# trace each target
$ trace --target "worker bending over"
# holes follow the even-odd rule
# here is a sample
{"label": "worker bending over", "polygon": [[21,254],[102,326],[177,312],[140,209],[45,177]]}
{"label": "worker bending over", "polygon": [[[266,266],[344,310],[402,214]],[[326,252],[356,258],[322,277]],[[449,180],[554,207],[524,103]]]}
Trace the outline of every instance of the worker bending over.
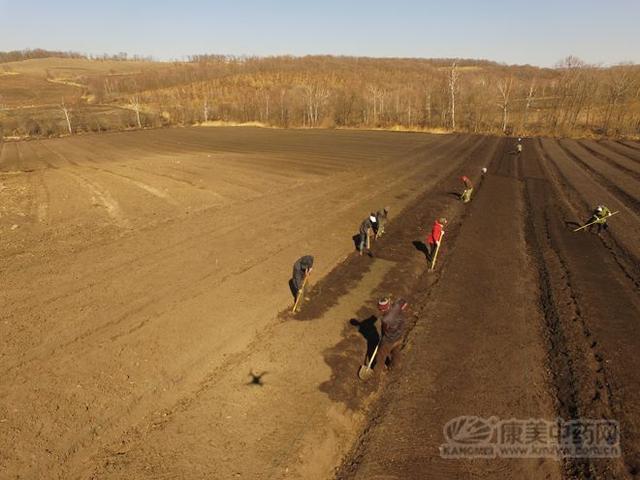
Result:
{"label": "worker bending over", "polygon": [[305,280],[313,269],[314,257],[310,255],[305,255],[297,260],[293,265],[292,284],[294,297],[297,298],[302,292],[303,285],[305,284]]}
{"label": "worker bending over", "polygon": [[376,224],[374,225],[375,235],[376,239],[381,237],[385,232],[385,226],[387,222],[389,210],[389,206],[387,206],[377,212],[376,213]]}
{"label": "worker bending over", "polygon": [[399,355],[406,330],[406,319],[404,315],[404,311],[408,304],[403,299],[398,299],[392,304],[390,298],[386,297],[379,300],[378,305],[378,309],[383,315],[381,322],[381,327],[382,333],[379,350],[379,361],[383,368],[391,368],[398,365],[399,361]]}
{"label": "worker bending over", "polygon": [[467,176],[462,176],[461,179],[465,187],[460,197],[463,203],[467,203],[471,200],[471,196],[473,191],[473,186],[470,180]]}
{"label": "worker bending over", "polygon": [[375,230],[373,229],[377,228],[377,219],[375,214],[371,213],[361,224],[359,230],[359,241],[358,248],[360,255],[363,255],[364,249],[370,250],[370,240]]}
{"label": "worker bending over", "polygon": [[594,209],[592,214],[585,224],[594,223],[587,228],[590,232],[594,226],[597,230],[596,233],[600,234],[602,230],[607,230],[608,226],[607,219],[612,213],[609,208],[603,205],[599,205]]}
{"label": "worker bending over", "polygon": [[432,262],[434,258],[434,255],[442,239],[444,232],[444,227],[447,223],[447,219],[443,217],[434,222],[431,232],[427,239],[427,250],[428,261]]}

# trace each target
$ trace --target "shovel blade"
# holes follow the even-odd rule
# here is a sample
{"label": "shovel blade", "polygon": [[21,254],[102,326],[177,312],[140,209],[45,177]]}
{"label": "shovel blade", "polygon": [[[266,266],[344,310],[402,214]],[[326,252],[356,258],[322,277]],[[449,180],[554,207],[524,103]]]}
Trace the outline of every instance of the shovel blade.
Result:
{"label": "shovel blade", "polygon": [[373,374],[373,369],[366,365],[362,365],[359,370],[358,372],[358,376],[360,380],[365,381],[369,379]]}

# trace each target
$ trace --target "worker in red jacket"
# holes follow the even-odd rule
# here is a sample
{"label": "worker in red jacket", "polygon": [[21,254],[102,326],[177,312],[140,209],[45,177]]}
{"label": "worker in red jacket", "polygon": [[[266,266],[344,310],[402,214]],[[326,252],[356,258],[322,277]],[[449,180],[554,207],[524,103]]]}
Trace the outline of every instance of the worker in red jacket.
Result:
{"label": "worker in red jacket", "polygon": [[431,232],[427,238],[428,258],[429,262],[433,261],[433,257],[437,248],[441,241],[444,231],[444,227],[447,223],[447,219],[443,217],[434,222]]}

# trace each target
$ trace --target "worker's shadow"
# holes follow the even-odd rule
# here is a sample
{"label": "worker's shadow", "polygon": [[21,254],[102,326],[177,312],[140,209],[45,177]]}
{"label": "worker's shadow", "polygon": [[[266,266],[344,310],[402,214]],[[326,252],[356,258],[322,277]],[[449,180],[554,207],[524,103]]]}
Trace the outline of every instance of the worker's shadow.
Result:
{"label": "worker's shadow", "polygon": [[455,192],[452,191],[448,192],[447,193],[447,194],[455,197],[458,199],[462,198],[461,197],[461,194],[459,192]]}
{"label": "worker's shadow", "polygon": [[357,234],[352,236],[353,243],[354,245],[354,249],[357,251],[359,251],[360,238],[360,234]]}
{"label": "worker's shadow", "polygon": [[424,254],[427,261],[429,261],[429,251],[426,244],[420,240],[416,240],[412,242],[414,246],[416,249]]}
{"label": "worker's shadow", "polygon": [[293,299],[296,300],[297,290],[295,286],[293,278],[290,278],[288,284],[289,282],[289,286]]}
{"label": "worker's shadow", "polygon": [[358,332],[364,337],[367,342],[367,351],[366,358],[370,358],[374,350],[379,343],[380,339],[380,336],[376,327],[377,317],[373,315],[361,321],[354,318],[350,319],[350,324],[358,329]]}
{"label": "worker's shadow", "polygon": [[573,228],[577,228],[581,226],[583,226],[579,223],[574,221],[568,221],[564,220],[565,226],[566,226],[573,229]]}

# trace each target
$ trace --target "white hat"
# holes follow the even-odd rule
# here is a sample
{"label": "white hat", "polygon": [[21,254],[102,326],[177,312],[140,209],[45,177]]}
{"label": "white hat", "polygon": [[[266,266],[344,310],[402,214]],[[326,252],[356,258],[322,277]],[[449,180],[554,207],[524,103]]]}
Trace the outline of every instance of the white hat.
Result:
{"label": "white hat", "polygon": [[376,221],[377,223],[377,217],[376,219],[375,215],[370,215],[369,220],[370,218],[370,221],[375,223]]}
{"label": "white hat", "polygon": [[602,212],[603,210],[603,206],[599,205],[596,209],[598,212]]}
{"label": "white hat", "polygon": [[481,171],[483,172],[481,173],[487,173],[487,168],[485,167],[483,167]]}

